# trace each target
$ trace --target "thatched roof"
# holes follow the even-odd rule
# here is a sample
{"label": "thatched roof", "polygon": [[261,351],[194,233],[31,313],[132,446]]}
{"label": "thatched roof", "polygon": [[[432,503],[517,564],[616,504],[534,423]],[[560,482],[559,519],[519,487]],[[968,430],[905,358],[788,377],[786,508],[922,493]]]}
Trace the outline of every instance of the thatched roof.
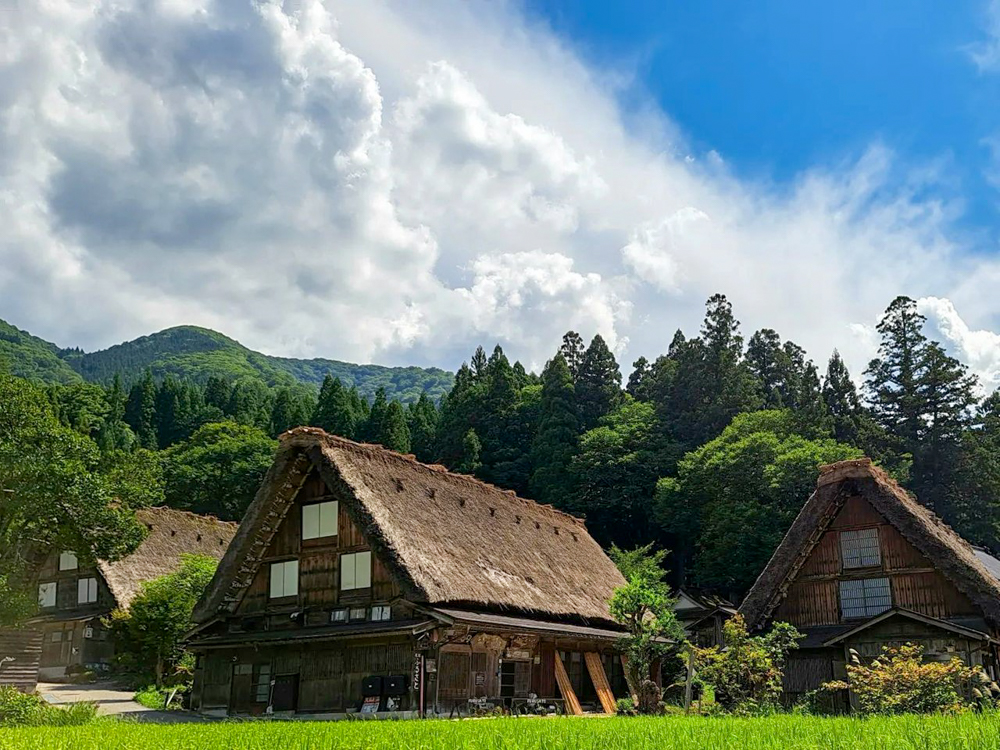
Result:
{"label": "thatched roof", "polygon": [[579,519],[504,490],[385,449],[332,436],[316,428],[298,428],[281,435],[279,452],[204,598],[195,611],[195,622],[204,622],[221,612],[234,611],[267,545],[293,501],[297,488],[315,468],[333,493],[340,498],[373,547],[394,572],[408,599],[416,602],[525,613],[565,619],[610,622],[608,599],[625,580]]}
{"label": "thatched roof", "polygon": [[221,559],[237,530],[237,524],[166,507],[140,509],[136,514],[137,520],[148,528],[148,535],[133,553],[115,562],[98,561],[98,567],[120,608],[127,609],[139,591],[141,583],[176,571],[180,567],[182,554],[198,554]]}
{"label": "thatched roof", "polygon": [[868,458],[822,466],[816,489],[802,508],[786,535],[740,607],[749,627],[763,626],[786,593],[787,587],[847,498],[860,495],[982,611],[983,615],[995,625],[1000,625],[1000,582],[984,565],[970,545],[931,511],[922,505]]}

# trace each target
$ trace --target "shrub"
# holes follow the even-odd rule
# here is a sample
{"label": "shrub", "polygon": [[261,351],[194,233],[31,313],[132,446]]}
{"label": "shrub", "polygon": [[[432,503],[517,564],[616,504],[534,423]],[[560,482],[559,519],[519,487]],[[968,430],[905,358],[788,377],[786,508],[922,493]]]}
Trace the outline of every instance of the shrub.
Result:
{"label": "shrub", "polygon": [[96,706],[90,703],[78,703],[65,708],[50,705],[36,694],[25,694],[10,686],[0,686],[0,727],[49,725],[56,726],[70,726],[88,723],[96,717]]}
{"label": "shrub", "polygon": [[[170,710],[182,708],[184,696],[190,689],[190,685],[182,685],[171,687],[165,687],[159,688],[151,685],[138,690],[134,696],[135,701],[149,708],[159,710]],[[170,703],[165,705],[169,697]]]}
{"label": "shrub", "polygon": [[717,647],[696,650],[696,665],[701,679],[712,686],[718,707],[721,711],[749,714],[763,712],[775,708],[780,696],[784,663],[789,651],[797,647],[797,642],[801,635],[788,623],[776,623],[767,635],[750,637],[742,616],[737,615],[724,624],[725,649],[721,650]]}
{"label": "shrub", "polygon": [[923,646],[908,643],[899,647],[886,646],[879,657],[866,666],[858,661],[856,653],[852,655],[853,664],[847,665],[848,682],[836,681],[824,684],[823,689],[831,691],[849,689],[856,698],[860,711],[867,714],[934,713],[939,712],[958,713],[972,706],[985,706],[994,704],[993,695],[1000,694],[1000,688],[987,677],[980,667],[967,667],[957,657],[948,662],[922,662]]}
{"label": "shrub", "polygon": [[629,697],[621,698],[616,701],[616,714],[622,716],[636,716],[638,713],[634,701]]}

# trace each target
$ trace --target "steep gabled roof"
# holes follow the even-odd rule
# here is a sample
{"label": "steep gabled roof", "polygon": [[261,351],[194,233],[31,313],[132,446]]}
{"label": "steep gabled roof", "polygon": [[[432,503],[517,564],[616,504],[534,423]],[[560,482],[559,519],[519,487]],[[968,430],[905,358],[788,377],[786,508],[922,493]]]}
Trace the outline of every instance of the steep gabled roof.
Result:
{"label": "steep gabled roof", "polygon": [[176,571],[180,567],[182,554],[198,554],[221,559],[237,530],[237,524],[221,521],[212,516],[205,516],[166,507],[154,507],[136,511],[137,520],[148,528],[148,535],[133,553],[115,562],[98,561],[98,567],[119,607],[127,609],[140,589],[141,583]]}
{"label": "steep gabled roof", "polygon": [[789,584],[837,513],[848,496],[859,496],[865,499],[947,578],[978,607],[993,624],[1000,625],[1000,582],[983,564],[969,544],[931,511],[923,506],[869,459],[860,459],[822,466],[816,489],[804,505],[769,562],[740,607],[749,627],[762,626],[780,602]]}
{"label": "steep gabled roof", "polygon": [[281,435],[278,455],[194,616],[199,624],[221,613],[234,611],[262,556],[306,476],[315,468],[333,493],[342,500],[376,552],[393,569],[408,598],[417,602],[536,614],[563,619],[611,621],[607,600],[625,579],[577,518],[479,481],[374,445],[361,444],[327,434],[318,428],[298,428]]}

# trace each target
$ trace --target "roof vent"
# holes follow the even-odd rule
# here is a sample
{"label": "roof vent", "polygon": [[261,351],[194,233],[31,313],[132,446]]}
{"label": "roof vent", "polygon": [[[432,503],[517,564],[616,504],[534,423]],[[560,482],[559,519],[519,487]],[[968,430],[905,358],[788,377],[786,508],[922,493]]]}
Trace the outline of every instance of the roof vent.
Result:
{"label": "roof vent", "polygon": [[535,523],[535,527],[536,529],[540,529],[540,523],[536,521]]}
{"label": "roof vent", "polygon": [[557,535],[559,535],[559,529],[558,527],[554,527],[554,533]]}
{"label": "roof vent", "polygon": [[466,499],[464,498],[459,498],[459,506],[461,507],[465,507],[466,503]]}
{"label": "roof vent", "polygon": [[578,541],[578,535],[575,533],[571,532],[571,536],[572,536],[574,542]]}
{"label": "roof vent", "polygon": [[516,524],[520,524],[521,522],[521,516],[516,514],[515,519]]}
{"label": "roof vent", "polygon": [[150,523],[146,523],[146,526],[149,531],[152,531],[153,529],[153,525]]}
{"label": "roof vent", "polygon": [[395,481],[395,484],[397,492],[402,492],[404,488],[404,485],[402,480],[397,478]]}
{"label": "roof vent", "polygon": [[434,498],[436,494],[436,490],[430,487],[425,490],[428,497],[432,499]]}
{"label": "roof vent", "polygon": [[202,541],[202,535],[199,533],[197,536],[197,540],[198,542]]}

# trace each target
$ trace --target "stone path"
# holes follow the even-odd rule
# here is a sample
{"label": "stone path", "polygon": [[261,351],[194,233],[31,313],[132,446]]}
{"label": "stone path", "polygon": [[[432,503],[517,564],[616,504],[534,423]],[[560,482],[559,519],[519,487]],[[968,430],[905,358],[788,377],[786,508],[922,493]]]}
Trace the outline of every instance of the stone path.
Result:
{"label": "stone path", "polygon": [[186,723],[207,721],[205,717],[184,711],[166,711],[150,709],[134,701],[132,691],[123,690],[113,683],[73,684],[49,683],[38,683],[37,691],[48,702],[54,704],[63,704],[83,702],[91,702],[97,704],[98,714],[104,716],[116,716],[136,721],[154,723]]}

